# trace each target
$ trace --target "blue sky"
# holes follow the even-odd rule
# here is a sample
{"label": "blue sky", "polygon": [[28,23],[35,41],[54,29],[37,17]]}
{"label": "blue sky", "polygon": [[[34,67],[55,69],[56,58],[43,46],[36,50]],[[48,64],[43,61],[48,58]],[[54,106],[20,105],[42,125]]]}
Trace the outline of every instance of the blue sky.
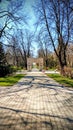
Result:
{"label": "blue sky", "polygon": [[[35,0],[25,0],[25,2],[23,4],[23,8],[20,10],[18,11],[22,14],[20,15],[25,15],[27,18],[28,19],[24,21],[27,21],[27,24],[24,23],[24,22],[21,24],[19,24],[18,28],[25,30],[26,27],[31,33],[35,31],[34,23],[36,22],[36,19],[33,8],[32,7],[34,4]],[[9,2],[6,0],[2,0],[1,4],[0,5],[0,9],[7,10]],[[34,56],[36,56],[37,52],[37,43],[36,42],[32,42],[33,48],[32,48]],[[2,17],[2,21],[1,19],[0,24],[2,24],[2,26],[4,21],[5,23],[5,21]],[[4,42],[7,43],[7,41]],[[15,0],[13,0],[13,1],[14,1]],[[25,17],[24,18],[25,20]],[[11,25],[10,24],[10,26],[11,26]],[[4,40],[5,40],[5,39],[4,38]]]}
{"label": "blue sky", "polygon": [[30,28],[31,31],[35,30],[34,29],[34,24],[36,20],[36,19],[33,8],[32,7],[35,1],[36,0],[33,0],[29,1],[31,0],[26,0],[25,2],[25,6],[24,6],[27,16],[28,14],[29,19],[28,20],[28,24]]}
{"label": "blue sky", "polygon": [[[34,25],[36,21],[36,19],[33,8],[32,7],[36,1],[34,0],[26,0],[25,5],[25,9],[27,13],[30,18],[28,21],[29,23],[28,30],[30,27],[30,31],[33,32],[35,31],[35,29]],[[35,57],[37,56],[37,50],[38,46],[36,42],[32,42],[33,48],[32,49],[34,58]]]}
{"label": "blue sky", "polygon": [[[22,4],[24,4],[22,9],[20,10],[19,11],[23,14],[27,15],[28,19],[28,25],[30,28],[30,30],[33,30],[34,28],[34,26],[33,26],[36,20],[33,9],[32,7],[35,1],[36,0],[30,0],[32,1],[28,0],[24,0],[26,1]],[[3,10],[7,10],[7,7],[9,3],[7,0],[2,0],[1,4],[0,5],[0,10],[3,9]]]}

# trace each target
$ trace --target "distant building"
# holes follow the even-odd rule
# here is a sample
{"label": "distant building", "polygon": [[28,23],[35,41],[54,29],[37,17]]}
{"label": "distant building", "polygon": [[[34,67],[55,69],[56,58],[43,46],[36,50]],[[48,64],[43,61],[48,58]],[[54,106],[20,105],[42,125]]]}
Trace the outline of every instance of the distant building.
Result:
{"label": "distant building", "polygon": [[36,67],[40,70],[44,69],[43,68],[43,58],[27,58],[27,70],[30,70],[34,67]]}

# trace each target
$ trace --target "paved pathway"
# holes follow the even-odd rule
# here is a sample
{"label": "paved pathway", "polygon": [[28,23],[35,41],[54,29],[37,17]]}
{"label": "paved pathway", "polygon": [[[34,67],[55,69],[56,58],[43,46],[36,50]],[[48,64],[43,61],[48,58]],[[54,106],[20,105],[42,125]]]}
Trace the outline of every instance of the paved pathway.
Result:
{"label": "paved pathway", "polygon": [[46,76],[45,75],[44,73],[35,71],[37,72],[29,72],[28,71],[27,76],[20,80],[18,84],[13,86],[14,87],[1,88],[0,86],[0,130],[73,130],[73,89],[69,89],[62,86],[57,83],[51,79]]}

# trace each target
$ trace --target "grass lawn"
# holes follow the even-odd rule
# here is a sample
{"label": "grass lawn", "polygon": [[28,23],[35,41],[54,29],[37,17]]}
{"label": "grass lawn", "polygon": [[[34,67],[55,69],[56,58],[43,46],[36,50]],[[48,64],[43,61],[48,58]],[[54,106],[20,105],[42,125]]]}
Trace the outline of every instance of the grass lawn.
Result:
{"label": "grass lawn", "polygon": [[62,76],[59,74],[46,74],[51,78],[52,78],[61,84],[65,86],[73,87],[73,79],[67,78],[63,76]]}
{"label": "grass lawn", "polygon": [[0,86],[11,86],[18,82],[23,76],[24,78],[24,75],[22,74],[16,74],[18,75],[9,76],[5,76],[7,77],[0,78]]}

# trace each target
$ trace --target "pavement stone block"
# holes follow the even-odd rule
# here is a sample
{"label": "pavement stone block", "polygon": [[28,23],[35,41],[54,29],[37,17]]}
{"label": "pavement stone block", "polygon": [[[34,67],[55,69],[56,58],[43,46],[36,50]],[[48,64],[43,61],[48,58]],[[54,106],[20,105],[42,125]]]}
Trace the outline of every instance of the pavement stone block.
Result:
{"label": "pavement stone block", "polygon": [[27,75],[18,82],[18,83],[11,87],[0,87],[0,130],[73,130],[73,89],[71,88],[64,87],[50,78],[45,75],[44,73],[40,72],[34,72],[30,71],[32,72],[27,72]]}

